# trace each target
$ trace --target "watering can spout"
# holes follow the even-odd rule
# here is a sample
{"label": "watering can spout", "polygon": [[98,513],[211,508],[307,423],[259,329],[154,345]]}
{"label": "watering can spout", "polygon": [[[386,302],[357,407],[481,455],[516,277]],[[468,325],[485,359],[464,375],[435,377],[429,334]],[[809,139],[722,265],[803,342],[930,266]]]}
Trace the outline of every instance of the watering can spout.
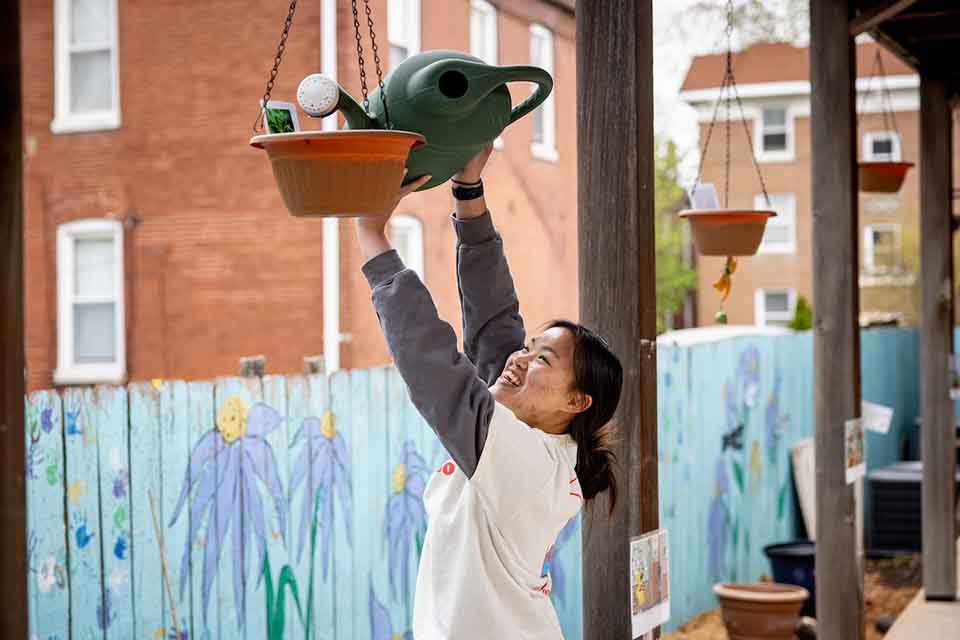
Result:
{"label": "watering can spout", "polygon": [[510,123],[526,114],[541,102],[552,89],[552,78],[545,70],[532,66],[513,66],[499,67],[476,61],[455,58],[438,60],[421,68],[411,75],[407,87],[407,100],[416,101],[420,108],[448,118],[460,118],[473,112],[489,94],[508,82],[531,82],[538,85],[537,92],[514,109],[510,118]]}
{"label": "watering can spout", "polygon": [[338,108],[346,120],[349,128],[353,130],[381,128],[374,119],[369,116],[362,106],[341,88],[339,94]]}
{"label": "watering can spout", "polygon": [[310,117],[324,117],[333,113],[338,110],[343,114],[350,128],[355,130],[364,129],[379,128],[375,121],[366,112],[363,108],[332,79],[320,73],[308,75],[300,84],[297,93],[298,104]]}

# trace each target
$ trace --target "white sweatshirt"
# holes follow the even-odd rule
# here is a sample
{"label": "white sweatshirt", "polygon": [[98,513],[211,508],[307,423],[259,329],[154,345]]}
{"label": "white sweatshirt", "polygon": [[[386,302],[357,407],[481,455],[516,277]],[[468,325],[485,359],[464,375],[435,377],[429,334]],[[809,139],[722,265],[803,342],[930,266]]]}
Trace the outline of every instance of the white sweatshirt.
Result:
{"label": "white sweatshirt", "polygon": [[562,632],[549,596],[551,585],[549,575],[540,575],[545,561],[561,529],[582,507],[581,491],[575,472],[577,446],[569,435],[552,435],[525,425],[509,410],[497,402],[476,471],[470,479],[450,460],[434,473],[423,495],[429,520],[417,578],[413,631],[415,640],[462,640],[499,639],[522,640],[562,640]]}

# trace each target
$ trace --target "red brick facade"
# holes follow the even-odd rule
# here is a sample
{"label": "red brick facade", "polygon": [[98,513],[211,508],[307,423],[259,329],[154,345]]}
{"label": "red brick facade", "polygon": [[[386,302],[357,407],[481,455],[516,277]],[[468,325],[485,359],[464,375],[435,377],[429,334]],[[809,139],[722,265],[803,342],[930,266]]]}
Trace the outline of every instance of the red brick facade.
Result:
{"label": "red brick facade", "polygon": [[[242,0],[211,4],[164,0],[145,3],[118,3],[120,127],[114,131],[51,134],[54,98],[54,0],[30,0],[22,11],[24,76],[26,345],[29,389],[50,387],[57,360],[57,226],[81,218],[111,218],[123,222],[125,256],[126,366],[129,378],[200,378],[236,374],[240,355],[265,354],[269,374],[300,371],[303,356],[323,353],[323,261],[321,221],[289,218],[282,204],[264,155],[246,145],[283,20],[282,6]],[[529,23],[537,21],[555,32],[557,164],[531,158],[531,119],[525,118],[505,132],[503,149],[494,153],[485,176],[490,207],[504,236],[528,327],[556,316],[577,315],[574,14],[554,3],[504,0],[498,4],[499,64],[529,63]],[[340,222],[341,291],[341,367],[364,367],[389,362],[362,275],[351,221]],[[459,330],[459,310],[453,266],[453,237],[447,217],[453,204],[447,188],[410,196],[400,210],[417,216],[424,224],[425,276],[442,316]],[[320,70],[320,0],[300,3],[273,98],[293,101],[300,78]],[[421,49],[469,49],[469,1],[422,0]],[[337,2],[338,76],[348,92],[360,95],[350,4]],[[371,1],[379,35],[386,42],[386,0]],[[512,87],[516,101],[526,95],[527,87]],[[300,114],[302,128],[320,128]]]}

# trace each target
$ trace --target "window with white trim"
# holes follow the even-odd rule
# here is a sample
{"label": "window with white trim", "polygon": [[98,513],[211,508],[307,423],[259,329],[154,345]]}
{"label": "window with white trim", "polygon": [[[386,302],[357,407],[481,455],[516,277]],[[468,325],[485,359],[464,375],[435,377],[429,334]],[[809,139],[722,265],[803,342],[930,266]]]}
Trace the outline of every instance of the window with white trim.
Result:
{"label": "window with white trim", "polygon": [[901,157],[901,152],[900,139],[897,133],[886,131],[881,132],[868,132],[864,134],[863,141],[863,159],[866,161],[900,161]]}
{"label": "window with white trim", "polygon": [[788,160],[793,158],[793,123],[792,116],[786,106],[768,106],[761,109],[758,124],[759,133],[756,137],[756,155],[758,160]]}
{"label": "window with white trim", "polygon": [[404,264],[415,272],[425,281],[424,274],[424,258],[423,227],[422,222],[413,216],[401,214],[396,214],[390,217],[389,232],[391,243],[397,251]]}
{"label": "window with white trim", "polygon": [[895,272],[901,268],[901,249],[900,228],[899,224],[893,223],[864,225],[864,267],[866,272],[875,274]]}
{"label": "window with white trim", "polygon": [[[491,65],[498,65],[498,41],[497,8],[485,0],[471,0],[470,27],[470,51],[472,55]],[[503,136],[498,136],[493,143],[495,149],[503,149]]]}
{"label": "window with white trim", "polygon": [[117,0],[55,0],[54,118],[50,129],[55,133],[116,129],[120,124],[117,19]]}
{"label": "window with white trim", "polygon": [[125,349],[123,248],[123,230],[120,222],[106,219],[85,219],[61,225],[57,232],[58,316],[58,362],[53,381],[58,384],[121,383],[126,375]]}
{"label": "window with white trim", "polygon": [[756,194],[754,201],[754,208],[761,210],[771,209],[776,212],[776,216],[768,219],[758,253],[776,254],[775,253],[787,254],[796,253],[796,199],[794,193],[769,193],[769,205],[762,194]]}
{"label": "window with white trim", "polygon": [[394,69],[408,57],[420,52],[421,11],[420,0],[389,0],[387,13],[390,69]]}
{"label": "window with white trim", "polygon": [[[531,113],[533,133],[531,151],[533,156],[540,159],[556,162],[558,158],[556,147],[555,100],[555,86],[554,90],[543,103]],[[554,77],[554,37],[552,32],[544,26],[537,24],[530,24],[530,54],[531,64],[542,68]]]}
{"label": "window with white trim", "polygon": [[796,291],[792,289],[756,289],[755,294],[755,323],[759,326],[787,326],[794,316],[797,296]]}

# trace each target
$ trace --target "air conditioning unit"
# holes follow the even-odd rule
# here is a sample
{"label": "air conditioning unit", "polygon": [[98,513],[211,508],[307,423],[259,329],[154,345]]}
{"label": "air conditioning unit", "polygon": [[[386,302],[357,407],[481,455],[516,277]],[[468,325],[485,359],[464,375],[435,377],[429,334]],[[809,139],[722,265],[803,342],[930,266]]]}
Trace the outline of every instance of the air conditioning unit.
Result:
{"label": "air conditioning unit", "polygon": [[[922,503],[922,461],[911,461],[898,463],[870,472],[868,476],[871,504],[869,549],[873,552],[921,551]],[[960,488],[960,469],[958,469],[955,480]]]}

